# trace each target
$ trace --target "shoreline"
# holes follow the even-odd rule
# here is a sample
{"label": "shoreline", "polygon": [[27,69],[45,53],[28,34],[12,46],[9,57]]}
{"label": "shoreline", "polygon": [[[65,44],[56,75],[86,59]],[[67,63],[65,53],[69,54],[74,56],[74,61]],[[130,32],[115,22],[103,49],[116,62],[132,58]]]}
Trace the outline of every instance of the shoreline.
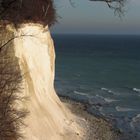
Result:
{"label": "shoreline", "polygon": [[81,140],[120,140],[121,135],[122,135],[120,131],[114,128],[112,124],[108,121],[101,117],[98,117],[92,114],[88,113],[87,109],[85,104],[77,101],[75,101],[69,98],[65,97],[63,97],[59,96],[60,100],[65,104],[65,106],[69,108],[69,110],[79,118],[80,118],[77,123],[82,127],[85,129],[86,134],[85,134],[83,139]]}

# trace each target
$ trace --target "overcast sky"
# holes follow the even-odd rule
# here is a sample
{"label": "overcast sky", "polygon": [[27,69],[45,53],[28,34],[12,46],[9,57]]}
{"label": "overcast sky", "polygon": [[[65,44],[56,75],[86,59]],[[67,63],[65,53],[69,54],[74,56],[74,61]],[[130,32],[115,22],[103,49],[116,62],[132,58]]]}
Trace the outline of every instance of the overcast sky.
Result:
{"label": "overcast sky", "polygon": [[109,9],[107,5],[103,2],[91,2],[87,0],[73,0],[75,7],[75,8],[71,6],[68,0],[55,0],[55,4],[57,11],[58,16],[62,17],[58,19],[58,23],[56,23],[52,30],[53,33],[78,33],[99,34],[140,34],[140,0],[128,0],[125,7],[125,16],[121,19],[118,18],[120,17],[115,16],[113,10]]}

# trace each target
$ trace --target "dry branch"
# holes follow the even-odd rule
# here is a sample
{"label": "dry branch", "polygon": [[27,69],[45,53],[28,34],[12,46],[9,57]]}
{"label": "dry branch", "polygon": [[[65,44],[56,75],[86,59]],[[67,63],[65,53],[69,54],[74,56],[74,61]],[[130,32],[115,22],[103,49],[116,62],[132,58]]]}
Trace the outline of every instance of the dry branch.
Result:
{"label": "dry branch", "polygon": [[[12,39],[8,39],[14,37],[10,36],[10,33],[5,34],[6,30],[4,29],[3,31],[1,28],[0,45],[0,46],[4,46],[1,48],[0,55],[0,140],[17,140],[17,139],[22,137],[22,135],[20,129],[24,124],[23,121],[27,114],[28,114],[27,110],[23,109],[24,108],[17,109],[17,108],[16,104],[20,104],[25,99],[22,94],[21,96],[22,90],[22,77],[18,63],[18,58],[15,57],[14,54],[13,44]],[[7,41],[10,40],[12,41]],[[4,45],[3,43],[4,41]]]}

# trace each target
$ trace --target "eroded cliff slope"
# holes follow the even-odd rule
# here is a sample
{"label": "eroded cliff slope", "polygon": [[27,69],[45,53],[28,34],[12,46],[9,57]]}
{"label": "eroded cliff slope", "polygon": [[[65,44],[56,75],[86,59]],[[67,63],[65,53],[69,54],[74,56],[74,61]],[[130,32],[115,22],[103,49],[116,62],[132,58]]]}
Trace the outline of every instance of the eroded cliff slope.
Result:
{"label": "eroded cliff slope", "polygon": [[29,112],[29,113],[24,120],[25,126],[21,126],[21,131],[23,136],[25,140],[76,140],[81,139],[82,135],[82,130],[76,122],[76,118],[61,102],[55,92],[54,87],[54,82],[55,60],[55,55],[53,43],[48,27],[44,27],[39,24],[33,24],[24,24],[19,27],[21,28],[16,29],[9,25],[6,30],[9,30],[14,33],[14,39],[10,40],[14,43],[9,47],[13,47],[15,56],[18,60],[18,63],[20,68],[20,72],[22,76],[22,89],[19,95],[17,92],[17,95],[23,97],[27,97],[27,99],[22,101],[15,104],[15,108],[23,108]]}

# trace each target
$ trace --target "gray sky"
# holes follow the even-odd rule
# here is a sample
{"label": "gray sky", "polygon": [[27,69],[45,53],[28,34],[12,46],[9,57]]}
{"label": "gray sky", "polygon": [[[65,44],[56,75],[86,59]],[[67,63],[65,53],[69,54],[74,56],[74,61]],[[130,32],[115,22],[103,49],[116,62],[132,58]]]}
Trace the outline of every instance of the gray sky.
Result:
{"label": "gray sky", "polygon": [[119,17],[115,16],[113,10],[109,9],[107,5],[103,2],[91,2],[87,0],[72,0],[75,4],[75,8],[71,6],[68,0],[55,0],[55,3],[58,15],[62,17],[58,19],[58,23],[56,23],[52,30],[53,33],[78,33],[99,34],[140,34],[140,0],[127,0],[127,2],[125,8],[125,16],[122,17],[122,21]]}

